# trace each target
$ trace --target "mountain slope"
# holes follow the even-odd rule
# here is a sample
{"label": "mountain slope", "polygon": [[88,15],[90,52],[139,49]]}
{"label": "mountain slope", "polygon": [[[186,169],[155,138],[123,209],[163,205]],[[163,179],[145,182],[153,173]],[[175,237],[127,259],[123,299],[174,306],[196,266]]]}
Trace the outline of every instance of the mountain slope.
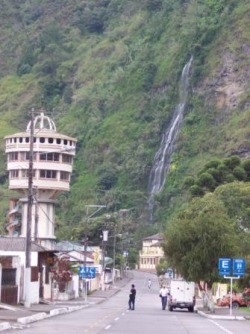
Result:
{"label": "mountain slope", "polygon": [[[194,58],[190,75],[190,87],[183,125],[177,139],[168,176],[162,193],[157,196],[155,222],[164,225],[168,219],[190,196],[183,187],[185,177],[196,175],[209,159],[236,154],[243,158],[249,156],[249,137],[247,125],[250,107],[249,75],[250,57],[250,6],[247,0],[232,1],[216,0],[197,1],[159,0],[131,1],[127,0],[69,1],[30,0],[12,1],[3,0],[0,5],[1,39],[0,87],[1,139],[7,134],[24,129],[28,120],[28,110],[32,107],[38,109],[44,106],[55,121],[59,131],[78,138],[78,147],[71,192],[61,197],[58,210],[59,236],[69,237],[73,227],[77,229],[84,214],[85,204],[105,203],[112,212],[122,208],[134,208],[134,218],[137,223],[146,221],[147,184],[155,153],[160,143],[162,132],[170,121],[178,100],[178,88],[181,71],[192,54]],[[6,208],[6,182],[5,159],[1,158],[2,205]],[[0,151],[5,151],[2,143]]]}

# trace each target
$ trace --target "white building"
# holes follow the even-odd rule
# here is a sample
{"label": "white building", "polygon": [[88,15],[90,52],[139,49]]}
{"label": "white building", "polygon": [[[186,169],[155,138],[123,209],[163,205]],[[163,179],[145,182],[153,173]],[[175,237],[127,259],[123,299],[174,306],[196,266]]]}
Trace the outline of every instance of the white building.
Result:
{"label": "white building", "polygon": [[[10,209],[6,226],[8,237],[0,237],[0,276],[3,275],[5,286],[2,281],[1,291],[2,295],[0,300],[6,302],[11,291],[12,296],[11,302],[16,303],[26,299],[29,293],[30,303],[36,303],[43,299],[53,299],[53,289],[50,268],[53,263],[55,244],[55,204],[58,197],[62,192],[69,191],[73,160],[76,148],[76,139],[57,132],[54,122],[42,112],[39,116],[35,117],[34,122],[30,121],[25,132],[16,133],[5,137],[7,160],[7,169],[9,173],[9,189],[17,191],[17,198],[10,199]],[[31,229],[30,252],[30,265],[31,279],[28,292],[26,291],[26,270],[25,266],[27,253],[26,254],[27,240],[27,225]],[[31,218],[28,225],[28,197],[32,189]],[[33,146],[30,142],[33,137]]]}
{"label": "white building", "polygon": [[164,258],[164,252],[162,246],[164,239],[162,235],[160,233],[147,237],[144,238],[142,244],[142,249],[139,253],[139,269],[151,272],[156,272],[156,266],[160,263],[160,259]]}
{"label": "white building", "polygon": [[[0,236],[0,301],[9,304],[17,304],[24,299],[24,293],[25,287],[24,285],[25,273],[24,269],[25,265],[25,256],[26,238]],[[32,303],[39,303],[39,299],[47,299],[51,300],[52,296],[51,281],[51,277],[49,273],[49,259],[52,259],[53,255],[53,251],[48,251],[42,247],[31,241],[31,252],[30,256],[31,272],[31,281],[29,285]]]}
{"label": "white building", "polygon": [[[32,166],[33,200],[31,226],[31,239],[48,249],[54,249],[54,245],[55,237],[54,233],[55,221],[55,203],[57,198],[61,193],[70,189],[70,178],[72,170],[73,158],[75,155],[76,143],[76,139],[57,132],[54,122],[42,113],[34,119],[34,128]],[[18,192],[19,196],[18,200],[12,200],[7,227],[10,236],[15,236],[26,237],[27,223],[28,195],[28,179],[30,170],[30,155],[31,123],[30,121],[25,132],[17,133],[5,137],[7,160],[7,169],[9,173],[9,188]]]}

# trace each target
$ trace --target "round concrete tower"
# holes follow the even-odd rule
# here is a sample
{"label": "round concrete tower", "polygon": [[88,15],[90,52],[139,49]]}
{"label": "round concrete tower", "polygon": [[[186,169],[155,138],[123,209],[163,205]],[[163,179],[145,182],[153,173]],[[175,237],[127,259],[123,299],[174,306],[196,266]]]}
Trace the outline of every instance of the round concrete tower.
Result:
{"label": "round concrete tower", "polygon": [[[76,143],[76,139],[57,132],[54,122],[42,112],[39,116],[35,117],[34,122],[33,151],[32,166],[33,174],[32,178],[33,198],[31,225],[31,239],[35,240],[43,246],[49,249],[53,249],[55,238],[54,232],[55,222],[55,205],[57,197],[64,191],[69,191],[70,187],[70,178],[72,170],[73,159],[75,155]],[[31,121],[27,127],[26,132],[18,133],[5,137],[7,160],[7,169],[9,173],[9,189],[16,190],[19,194],[19,204],[21,204],[21,217],[20,232],[14,234],[26,238],[27,224],[28,194],[29,187],[28,178],[29,174],[31,127]],[[9,230],[13,236],[13,229],[19,224],[12,224],[17,221],[14,208],[10,211]]]}

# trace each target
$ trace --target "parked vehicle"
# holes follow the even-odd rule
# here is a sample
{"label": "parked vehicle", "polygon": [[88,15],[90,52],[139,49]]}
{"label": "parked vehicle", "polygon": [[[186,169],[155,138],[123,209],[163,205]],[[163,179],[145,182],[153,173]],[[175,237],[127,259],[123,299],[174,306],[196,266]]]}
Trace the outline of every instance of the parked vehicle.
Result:
{"label": "parked vehicle", "polygon": [[[237,309],[242,306],[246,306],[250,305],[250,302],[247,297],[246,299],[241,293],[237,294],[233,294],[232,299],[232,307],[233,309]],[[230,307],[230,295],[227,295],[222,298],[218,300],[217,305],[220,306],[226,306]]]}
{"label": "parked vehicle", "polygon": [[182,309],[186,308],[191,312],[195,311],[194,310],[195,302],[195,283],[193,282],[188,282],[181,280],[173,280],[172,278],[170,285],[170,299],[169,297],[168,307],[169,311],[173,311],[176,307]]}

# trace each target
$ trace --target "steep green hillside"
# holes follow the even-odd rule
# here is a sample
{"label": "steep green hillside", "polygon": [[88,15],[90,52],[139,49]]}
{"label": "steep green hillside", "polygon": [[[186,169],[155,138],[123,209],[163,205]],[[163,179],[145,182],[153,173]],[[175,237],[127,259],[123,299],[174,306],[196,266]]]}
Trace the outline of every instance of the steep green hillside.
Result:
{"label": "steep green hillside", "polygon": [[[106,204],[110,212],[125,208],[133,208],[133,220],[140,226],[146,223],[147,183],[154,156],[160,143],[162,133],[170,120],[178,100],[178,86],[182,69],[193,54],[194,58],[190,76],[190,89],[184,121],[175,146],[171,167],[164,189],[157,199],[154,229],[162,228],[181,205],[189,200],[190,194],[183,185],[187,176],[195,176],[211,158],[237,155],[242,159],[249,157],[248,128],[250,105],[250,5],[248,0],[101,0],[63,0],[57,1],[37,0],[2,0],[0,6],[1,49],[0,54],[0,112],[1,118],[0,137],[25,129],[28,118],[28,112],[32,106],[38,109],[44,107],[54,120],[59,131],[77,137],[78,145],[71,191],[60,198],[58,206],[58,236],[79,238],[86,204]],[[5,171],[5,157],[1,154],[0,167],[1,195],[1,222],[4,223],[4,212],[7,193],[7,175]],[[1,139],[1,153],[5,150]],[[147,234],[150,227],[142,231]],[[72,228],[76,232],[72,237]]]}

